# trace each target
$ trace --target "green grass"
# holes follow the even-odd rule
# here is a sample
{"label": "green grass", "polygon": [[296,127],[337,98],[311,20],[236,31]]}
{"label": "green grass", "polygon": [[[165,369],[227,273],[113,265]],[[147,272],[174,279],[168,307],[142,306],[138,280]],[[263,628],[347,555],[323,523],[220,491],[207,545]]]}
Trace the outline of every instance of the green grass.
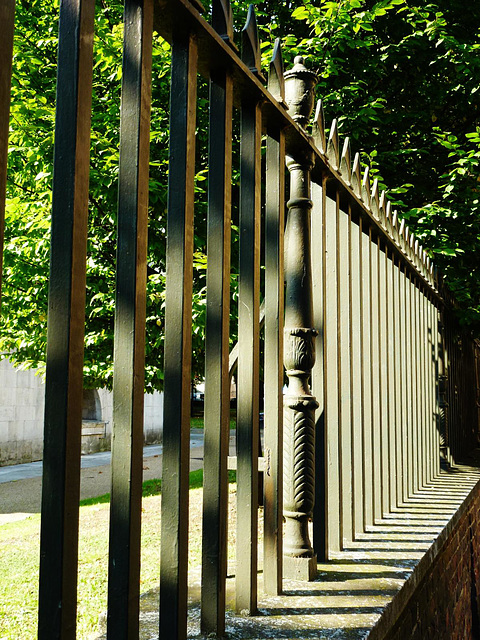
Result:
{"label": "green grass", "polygon": [[[10,523],[0,527],[0,640],[34,640],[37,636],[38,576],[40,515],[36,514],[25,520]],[[107,609],[108,548],[109,526],[109,493],[96,498],[82,501],[80,509],[77,632],[78,640],[90,640],[98,635],[98,615]],[[160,544],[160,502],[161,480],[147,480],[143,485],[142,522],[142,552],[140,590],[144,593],[158,587]],[[189,540],[189,566],[199,566],[201,555],[201,531],[200,527],[203,478],[203,469],[190,473],[190,506],[198,514],[195,519],[197,530]],[[229,482],[235,482],[235,471],[229,471]]]}
{"label": "green grass", "polygon": [[190,424],[191,428],[202,429],[204,428],[204,420],[202,415],[202,417],[198,416],[194,417],[191,417],[190,422]]}
{"label": "green grass", "polygon": [[[143,498],[157,495],[161,493],[161,479],[152,479],[143,482],[142,489],[142,496]],[[189,489],[195,489],[203,487],[203,469],[190,472],[189,485]],[[99,504],[108,503],[110,502],[110,492],[97,497],[85,499],[80,501],[80,505],[81,507]],[[233,483],[236,482],[236,471],[229,469],[228,474],[229,483]]]}
{"label": "green grass", "polygon": [[[204,428],[204,419],[203,415],[199,416],[192,416],[190,419],[190,424],[191,428],[202,429]],[[230,413],[230,429],[236,429],[236,410],[231,408]]]}

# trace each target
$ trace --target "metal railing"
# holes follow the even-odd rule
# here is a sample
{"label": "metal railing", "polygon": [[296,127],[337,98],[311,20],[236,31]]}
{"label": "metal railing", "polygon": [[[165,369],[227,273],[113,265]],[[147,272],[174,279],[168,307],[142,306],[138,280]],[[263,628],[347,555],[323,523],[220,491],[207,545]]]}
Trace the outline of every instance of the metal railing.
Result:
{"label": "metal railing", "polygon": [[[210,25],[202,16],[201,3],[184,0],[125,0],[118,211],[113,441],[107,637],[138,639],[148,185],[152,48],[153,28],[172,45],[164,378],[165,382],[160,589],[160,638],[185,638],[187,626],[188,493],[191,368],[194,185],[197,73],[209,82],[207,289],[201,623],[205,632],[223,635],[225,624],[227,557],[227,472],[229,413],[229,333],[230,309],[232,129],[234,108],[240,113],[240,233],[238,343],[236,609],[254,614],[257,609],[259,408],[261,267],[265,268],[264,357],[264,589],[271,594],[282,594],[282,575],[308,580],[316,574],[316,558],[327,560],[386,513],[395,510],[440,473],[440,450],[451,465],[477,440],[478,347],[455,329],[442,285],[427,255],[365,170],[362,177],[358,153],[352,161],[348,139],[341,150],[335,120],[326,139],[321,103],[316,108],[311,137],[306,130],[313,106],[314,76],[299,57],[284,77],[280,46],[276,44],[265,87],[253,8],[242,33],[241,56],[233,43],[232,17],[227,0],[214,0]],[[39,612],[39,639],[75,638],[87,218],[94,0],[61,0],[60,13],[47,360]],[[5,173],[12,41],[0,41],[0,180]],[[13,32],[13,2],[3,2],[0,15],[7,35]],[[289,201],[285,206],[285,165],[290,173]],[[289,386],[283,396],[284,363]],[[263,265],[260,251],[262,235],[265,246]],[[307,527],[313,518],[313,541]],[[267,160],[262,170],[262,148]]]}

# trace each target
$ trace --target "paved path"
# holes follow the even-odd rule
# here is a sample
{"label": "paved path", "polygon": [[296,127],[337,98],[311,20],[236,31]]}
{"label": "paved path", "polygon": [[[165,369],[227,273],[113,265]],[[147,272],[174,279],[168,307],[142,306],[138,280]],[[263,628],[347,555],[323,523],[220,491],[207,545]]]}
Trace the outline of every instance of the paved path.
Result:
{"label": "paved path", "polygon": [[[33,513],[39,513],[41,504],[42,462],[35,462],[30,464],[14,465],[0,468],[0,525],[24,518]],[[104,452],[82,456],[81,473],[80,498],[85,499],[99,496],[109,492],[111,481],[111,452]],[[143,469],[143,481],[162,477],[162,456],[163,450],[161,445],[149,445],[144,448]],[[203,463],[203,430],[192,430],[190,444],[190,470],[202,469]]]}
{"label": "paved path", "polygon": [[[36,462],[0,467],[0,484],[30,478],[42,477],[43,464],[42,460]],[[111,451],[106,451],[82,456],[81,461],[81,465],[82,469],[98,467],[111,464]],[[143,457],[146,458],[157,456],[163,454],[163,449],[162,445],[148,445],[144,447]],[[190,444],[191,449],[201,446],[203,446],[203,432],[199,430],[196,432],[191,431]]]}

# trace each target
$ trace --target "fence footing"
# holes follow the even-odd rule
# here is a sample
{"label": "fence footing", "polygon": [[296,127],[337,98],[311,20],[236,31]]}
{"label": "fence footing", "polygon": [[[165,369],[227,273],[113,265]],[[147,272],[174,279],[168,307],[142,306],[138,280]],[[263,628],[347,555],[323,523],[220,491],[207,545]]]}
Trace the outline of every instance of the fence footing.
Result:
{"label": "fence footing", "polygon": [[317,575],[317,558],[315,554],[313,557],[298,557],[284,556],[283,561],[283,577],[287,579],[303,581],[313,581]]}

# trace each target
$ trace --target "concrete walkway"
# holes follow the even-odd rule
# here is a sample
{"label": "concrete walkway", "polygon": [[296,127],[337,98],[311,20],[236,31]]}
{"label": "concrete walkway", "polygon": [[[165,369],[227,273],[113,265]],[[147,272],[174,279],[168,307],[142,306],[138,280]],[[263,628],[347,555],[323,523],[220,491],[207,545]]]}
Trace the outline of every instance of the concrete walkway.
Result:
{"label": "concrete walkway", "polygon": [[[0,526],[5,523],[23,519],[34,513],[40,513],[43,462],[39,461],[27,464],[15,465],[0,468]],[[80,496],[82,500],[99,496],[110,492],[111,474],[111,451],[81,456],[81,479]],[[162,457],[163,449],[161,445],[151,445],[144,447],[143,470],[143,481],[160,478],[162,473]],[[195,470],[203,467],[203,430],[196,429],[191,431],[190,446],[190,470]]]}
{"label": "concrete walkway", "polygon": [[[10,482],[30,478],[41,477],[43,469],[43,461],[0,467],[0,483]],[[81,465],[82,469],[91,468],[102,466],[109,465],[111,461],[111,451],[106,451],[81,456]],[[148,445],[144,447],[144,458],[157,456],[163,453],[163,445]],[[195,448],[203,445],[203,430],[192,430],[190,441],[190,447]]]}

